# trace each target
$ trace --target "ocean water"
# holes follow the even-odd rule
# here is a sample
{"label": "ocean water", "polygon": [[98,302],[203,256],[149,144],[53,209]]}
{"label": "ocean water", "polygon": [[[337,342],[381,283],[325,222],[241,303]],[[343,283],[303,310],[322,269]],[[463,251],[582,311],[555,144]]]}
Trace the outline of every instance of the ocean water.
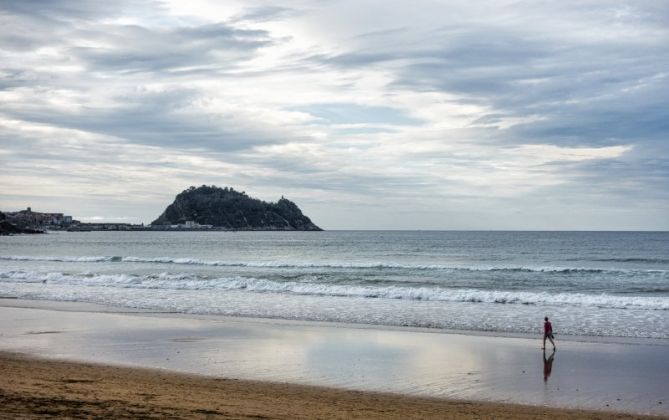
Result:
{"label": "ocean water", "polygon": [[651,338],[669,339],[669,232],[468,232],[328,231],[324,232],[90,232],[0,237],[0,296],[44,300],[89,302],[113,306],[171,312],[290,319],[508,333],[541,333],[544,315],[551,317],[557,338],[573,336]]}

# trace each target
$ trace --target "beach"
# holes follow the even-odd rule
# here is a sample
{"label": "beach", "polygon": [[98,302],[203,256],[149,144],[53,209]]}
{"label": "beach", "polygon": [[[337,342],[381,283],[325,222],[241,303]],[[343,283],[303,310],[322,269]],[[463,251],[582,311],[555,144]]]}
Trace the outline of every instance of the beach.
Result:
{"label": "beach", "polygon": [[666,343],[659,341],[633,343],[560,341],[547,375],[539,339],[436,332],[405,328],[390,328],[263,319],[251,319],[133,311],[95,305],[2,299],[0,303],[0,331],[2,409],[3,417],[32,416],[183,417],[274,418],[637,418],[644,414],[668,417]]}
{"label": "beach", "polygon": [[91,364],[41,360],[0,353],[0,363],[3,373],[0,383],[0,418],[49,417],[158,418],[312,419],[317,418],[366,419],[447,418],[470,419],[486,418],[509,419],[624,419],[643,418],[636,415],[501,404],[421,398],[368,392],[361,392],[286,384],[212,378],[179,374],[158,370],[134,369]]}

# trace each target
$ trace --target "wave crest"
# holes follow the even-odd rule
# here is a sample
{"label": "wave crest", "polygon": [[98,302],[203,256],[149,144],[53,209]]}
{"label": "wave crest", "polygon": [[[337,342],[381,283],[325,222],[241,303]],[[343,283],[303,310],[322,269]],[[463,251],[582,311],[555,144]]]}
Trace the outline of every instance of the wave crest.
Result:
{"label": "wave crest", "polygon": [[567,274],[589,273],[593,274],[600,273],[620,274],[633,273],[653,273],[668,274],[669,270],[645,269],[616,269],[569,267],[519,267],[509,266],[467,267],[437,264],[403,264],[382,262],[309,262],[271,261],[229,261],[205,260],[194,258],[119,256],[0,256],[0,260],[23,261],[86,262],[150,263],[207,266],[260,268],[327,269],[368,269],[391,270],[426,270],[464,272],[494,272]]}

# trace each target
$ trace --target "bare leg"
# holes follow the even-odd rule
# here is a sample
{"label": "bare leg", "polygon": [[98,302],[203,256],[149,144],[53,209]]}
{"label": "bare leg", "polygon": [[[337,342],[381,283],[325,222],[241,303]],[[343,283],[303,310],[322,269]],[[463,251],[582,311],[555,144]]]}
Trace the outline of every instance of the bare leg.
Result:
{"label": "bare leg", "polygon": [[547,338],[544,334],[543,340],[543,344],[542,349],[545,350],[546,342],[546,338]]}
{"label": "bare leg", "polygon": [[[548,337],[548,338],[553,346],[554,351],[556,348],[555,344],[552,338],[550,337]],[[544,349],[545,347],[545,337],[544,339]]]}

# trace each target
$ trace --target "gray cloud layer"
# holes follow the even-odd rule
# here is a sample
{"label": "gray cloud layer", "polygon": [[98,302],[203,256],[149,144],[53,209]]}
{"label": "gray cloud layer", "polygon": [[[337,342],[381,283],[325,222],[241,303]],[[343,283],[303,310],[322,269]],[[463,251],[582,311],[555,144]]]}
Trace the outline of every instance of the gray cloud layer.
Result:
{"label": "gray cloud layer", "polygon": [[[0,141],[5,190],[0,197],[0,208],[11,210],[28,204],[90,217],[99,216],[150,220],[159,212],[172,195],[191,184],[214,183],[234,186],[271,200],[282,194],[295,198],[316,221],[328,228],[572,228],[669,229],[669,143],[669,6],[663,2],[575,2],[389,3],[382,12],[374,2],[291,1],[280,6],[245,2],[194,4],[183,10],[175,2],[4,1],[0,8]],[[129,195],[136,197],[107,211],[103,201]],[[406,214],[424,215],[409,221]]]}

